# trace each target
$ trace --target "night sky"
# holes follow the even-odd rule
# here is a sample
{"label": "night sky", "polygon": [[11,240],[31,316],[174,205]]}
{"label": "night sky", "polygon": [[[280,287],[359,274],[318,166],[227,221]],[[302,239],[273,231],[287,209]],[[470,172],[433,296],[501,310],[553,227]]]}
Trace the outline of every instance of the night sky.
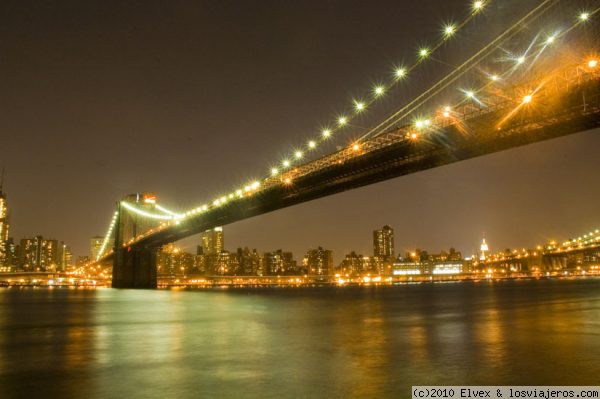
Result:
{"label": "night sky", "polygon": [[[6,188],[11,214],[11,236],[18,238],[40,234],[68,242],[77,256],[87,254],[90,236],[104,234],[116,201],[127,192],[154,191],[163,205],[182,210],[208,202],[218,195],[262,175],[295,146],[311,138],[321,124],[334,118],[356,93],[363,93],[398,62],[412,59],[419,44],[438,38],[441,22],[462,17],[470,5],[464,0],[379,1],[322,0],[314,1],[59,1],[4,0],[0,5],[0,164],[6,165]],[[453,246],[470,255],[485,234],[493,250],[534,245],[553,238],[561,239],[600,227],[600,186],[598,182],[600,134],[591,131],[447,166],[322,199],[225,227],[227,249],[248,245],[263,251],[281,248],[293,251],[298,260],[308,248],[320,245],[334,250],[336,263],[351,249],[370,256],[372,230],[388,223],[395,229],[397,253],[418,247],[435,251]],[[485,38],[479,33],[501,31],[502,17],[494,16],[491,9],[446,52],[461,60]],[[432,72],[425,67],[383,105],[382,114],[428,85]],[[497,11],[509,14],[532,7],[540,1],[505,0]],[[357,125],[337,141],[342,144],[369,125]],[[187,240],[184,245],[190,252],[195,241]]]}

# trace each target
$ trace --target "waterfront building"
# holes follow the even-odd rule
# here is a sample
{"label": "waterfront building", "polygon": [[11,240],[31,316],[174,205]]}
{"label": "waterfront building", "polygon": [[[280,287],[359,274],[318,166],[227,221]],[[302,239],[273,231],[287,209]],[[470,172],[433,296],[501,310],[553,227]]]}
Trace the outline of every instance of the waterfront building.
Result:
{"label": "waterfront building", "polygon": [[0,262],[0,266],[6,271],[14,271],[17,267],[19,263],[18,252],[19,246],[15,244],[13,238],[9,237],[4,243],[4,258],[3,262]]}
{"label": "waterfront building", "polygon": [[305,267],[309,275],[329,275],[333,274],[333,262],[332,251],[319,247],[316,249],[312,249],[307,252],[303,260],[303,264]]}
{"label": "waterfront building", "polygon": [[212,274],[217,275],[226,275],[230,274],[231,267],[232,265],[232,261],[234,257],[228,250],[223,250],[216,254],[209,254],[209,259],[214,259],[211,266]]}
{"label": "waterfront building", "polygon": [[357,276],[366,273],[371,272],[372,259],[355,253],[357,252],[352,251],[348,254],[346,254],[344,259],[340,264],[337,270],[340,274],[345,275]]}
{"label": "waterfront building", "polygon": [[392,265],[394,261],[394,231],[390,226],[386,225],[382,227],[382,229],[373,231],[373,265],[375,269],[374,271],[379,274],[390,274]]}
{"label": "waterfront building", "polygon": [[8,211],[7,200],[5,192],[3,190],[3,171],[2,173],[2,177],[0,177],[0,266],[9,264],[8,260],[9,256],[8,245],[9,234]]}
{"label": "waterfront building", "polygon": [[296,274],[297,270],[297,266],[296,262],[293,258],[292,252],[285,252],[280,249],[275,251],[264,253],[263,258],[263,271],[264,275],[289,275]]}
{"label": "waterfront building", "polygon": [[404,257],[394,262],[392,269],[392,275],[397,276],[414,276],[449,275],[460,274],[466,271],[465,265],[465,261],[462,257],[461,253],[452,248],[448,252],[442,251],[437,254],[430,254],[426,251],[423,251],[418,249],[411,253],[407,253]]}
{"label": "waterfront building", "polygon": [[73,265],[73,256],[69,246],[63,243],[62,245],[61,260],[61,271],[68,271],[72,269]]}
{"label": "waterfront building", "polygon": [[390,226],[386,225],[382,229],[373,231],[373,255],[386,261],[394,259],[394,231]]}
{"label": "waterfront building", "polygon": [[184,275],[189,273],[194,269],[195,257],[191,254],[184,251],[182,249],[171,243],[162,247],[157,256],[157,274],[165,276],[171,276]]}
{"label": "waterfront building", "polygon": [[216,227],[213,229],[207,230],[201,234],[201,243],[204,256],[205,255],[211,255],[218,254],[224,250],[224,235],[222,227]]}
{"label": "waterfront building", "polygon": [[37,236],[33,238],[25,238],[20,240],[20,266],[27,271],[56,271],[62,264],[62,242],[59,244],[58,240],[50,239],[45,239],[41,236]]}
{"label": "waterfront building", "polygon": [[241,275],[250,276],[254,275],[258,275],[261,262],[260,256],[256,249],[251,250],[247,247],[243,248],[237,248],[237,259],[239,267],[236,274]]}
{"label": "waterfront building", "polygon": [[423,269],[425,269],[424,264],[419,261],[409,260],[401,259],[403,260],[399,260],[393,264],[392,274],[395,276],[416,276],[425,274]]}

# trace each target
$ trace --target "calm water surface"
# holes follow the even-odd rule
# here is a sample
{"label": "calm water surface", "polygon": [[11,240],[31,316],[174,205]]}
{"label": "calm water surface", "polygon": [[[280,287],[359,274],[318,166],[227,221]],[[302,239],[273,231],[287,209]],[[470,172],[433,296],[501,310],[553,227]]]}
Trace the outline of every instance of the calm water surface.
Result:
{"label": "calm water surface", "polygon": [[410,385],[445,384],[500,385],[600,385],[600,279],[434,284],[353,288],[187,291],[176,290],[146,291],[99,289],[0,288],[0,397],[92,398],[305,397],[410,397]]}

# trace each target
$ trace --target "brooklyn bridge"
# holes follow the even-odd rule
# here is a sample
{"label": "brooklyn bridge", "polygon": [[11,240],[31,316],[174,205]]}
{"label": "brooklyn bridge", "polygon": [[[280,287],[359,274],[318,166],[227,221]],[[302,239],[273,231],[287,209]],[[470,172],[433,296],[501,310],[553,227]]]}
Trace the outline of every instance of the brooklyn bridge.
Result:
{"label": "brooklyn bridge", "polygon": [[[497,36],[468,54],[461,54],[463,60],[440,79],[426,82],[428,87],[418,95],[395,104],[394,111],[375,121],[367,128],[358,128],[353,122],[375,107],[390,93],[398,89],[428,62],[439,62],[438,53],[460,37],[462,30],[487,11],[491,1],[475,1],[462,20],[444,25],[431,45],[420,47],[410,63],[399,66],[369,92],[354,100],[345,113],[337,115],[326,126],[289,152],[287,157],[267,166],[264,177],[234,184],[229,192],[208,194],[195,208],[177,212],[162,205],[154,194],[140,193],[127,195],[118,201],[96,264],[112,263],[113,287],[152,288],[157,286],[156,255],[162,246],[206,230],[345,191],[456,162],[600,127],[600,70],[598,48],[599,31],[594,18],[600,9],[583,11],[559,1],[545,0],[524,14]],[[335,151],[324,151],[325,144],[337,143]],[[548,29],[550,22],[555,23],[561,17],[560,28]],[[351,131],[354,138],[348,142],[341,133]]]}

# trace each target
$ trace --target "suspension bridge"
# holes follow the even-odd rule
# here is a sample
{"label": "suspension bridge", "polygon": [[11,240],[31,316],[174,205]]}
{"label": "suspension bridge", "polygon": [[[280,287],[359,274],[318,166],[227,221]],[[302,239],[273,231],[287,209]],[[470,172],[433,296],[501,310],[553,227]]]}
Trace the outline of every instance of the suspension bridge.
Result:
{"label": "suspension bridge", "polygon": [[[412,64],[395,68],[389,79],[375,87],[361,99],[354,99],[348,112],[335,117],[332,122],[274,166],[270,166],[265,178],[249,181],[186,212],[175,212],[159,204],[154,195],[141,193],[126,196],[118,203],[96,263],[113,263],[113,287],[152,288],[157,286],[156,255],[162,246],[209,229],[363,186],[436,167],[512,148],[600,127],[600,60],[596,47],[599,36],[595,20],[600,9],[584,9],[585,3],[551,0],[541,1],[491,41],[465,57],[463,61],[417,96],[400,104],[386,117],[373,123],[371,128],[353,133],[357,138],[341,144],[334,152],[319,151],[337,138],[343,130],[352,129],[351,120],[361,118],[366,110],[375,107],[380,100],[414,75],[468,25],[485,13],[492,0],[472,2],[462,21],[446,24],[433,45],[419,48]],[[547,24],[554,24],[556,28],[548,29]]]}

